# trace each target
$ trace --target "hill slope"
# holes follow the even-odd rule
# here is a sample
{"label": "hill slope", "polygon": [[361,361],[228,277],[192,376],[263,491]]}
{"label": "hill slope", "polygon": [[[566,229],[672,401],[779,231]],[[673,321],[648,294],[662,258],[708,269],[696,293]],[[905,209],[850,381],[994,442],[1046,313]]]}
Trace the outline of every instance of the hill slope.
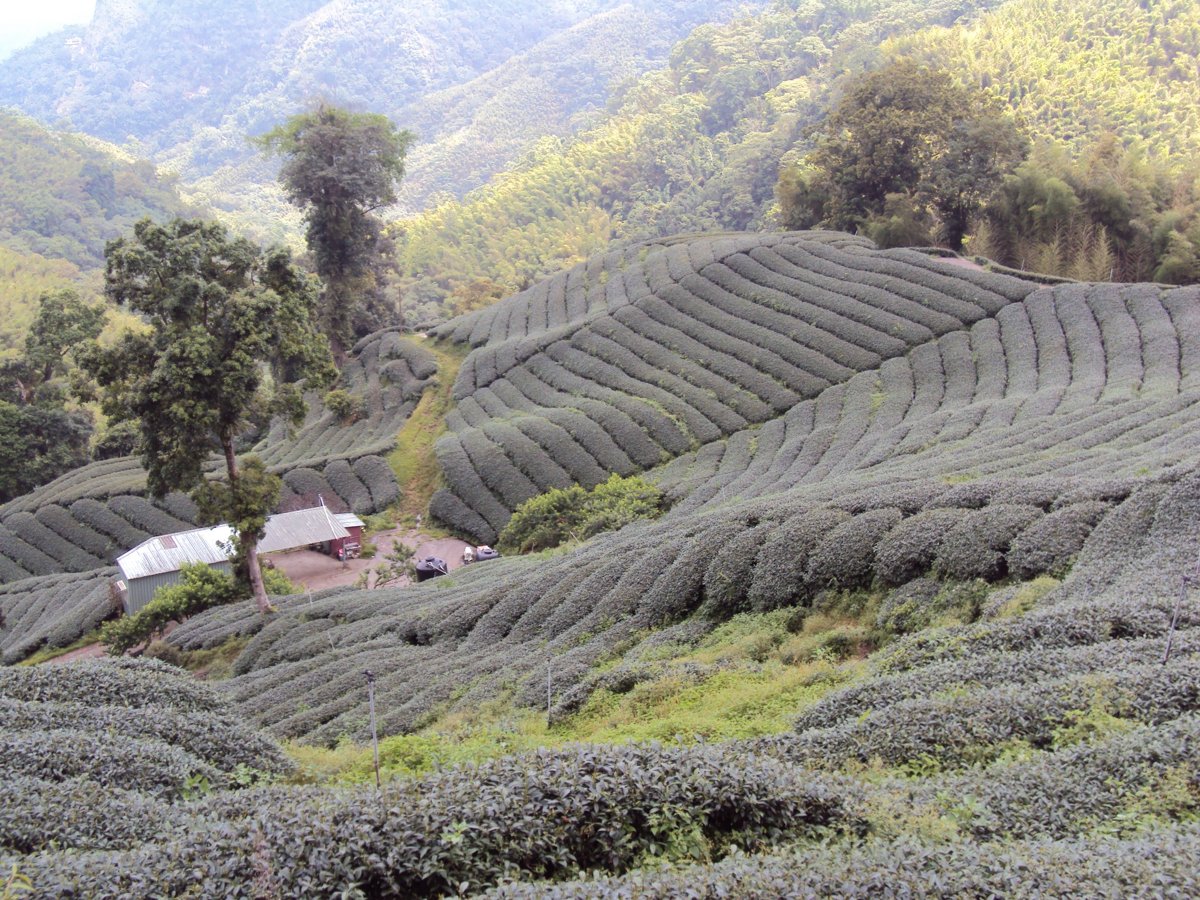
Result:
{"label": "hill slope", "polygon": [[937,337],[996,314],[1034,289],[1033,284],[953,266],[913,252],[877,253],[864,241],[837,234],[794,233],[683,239],[644,245],[595,259],[490,308],[445,325],[438,334],[477,346],[461,367],[455,389],[458,407],[447,420],[451,431],[437,446],[449,490],[436,497],[431,512],[484,540],[493,540],[517,504],[537,494],[575,481],[591,487],[613,472],[628,475],[773,419],[800,403]]}
{"label": "hill slope", "polygon": [[61,123],[120,144],[131,140],[139,151],[186,178],[190,194],[275,238],[296,235],[299,222],[274,184],[275,169],[246,144],[245,136],[264,132],[318,97],[388,115],[419,133],[423,144],[413,154],[405,203],[415,208],[434,190],[462,195],[510,163],[539,136],[573,133],[577,114],[601,109],[620,83],[662,63],[672,44],[698,23],[724,18],[745,5],[726,0],[668,4],[606,0],[563,0],[533,8],[521,3],[449,3],[438,0],[400,6],[373,0],[346,3],[300,0],[249,7],[240,3],[101,2],[89,27],[52,35],[0,62],[0,100],[48,122]]}
{"label": "hill slope", "polygon": [[[554,742],[624,704],[649,733],[685,746],[570,746],[444,770],[385,786],[382,805],[363,789],[269,787],[165,810],[122,793],[113,820],[151,834],[142,844],[112,846],[99,831],[38,853],[0,829],[0,847],[42,891],[182,893],[204,870],[203,893],[218,896],[259,881],[282,893],[327,893],[352,887],[372,896],[434,896],[493,888],[498,896],[687,896],[701,886],[718,894],[878,896],[880,884],[909,889],[1058,896],[1194,889],[1200,709],[1200,604],[1180,586],[1196,564],[1200,479],[1195,469],[1200,368],[1197,289],[1073,284],[1047,288],[905,253],[881,253],[845,236],[695,237],[597,261],[590,284],[641,284],[632,301],[600,290],[552,293],[550,283],[446,329],[479,342],[463,402],[527,364],[512,348],[551,352],[557,341],[650,303],[663,288],[750,269],[743,261],[789,260],[788,287],[761,279],[740,298],[744,337],[758,310],[822,298],[843,324],[870,310],[874,325],[822,341],[863,360],[810,387],[755,421],[717,403],[730,427],[655,472],[678,500],[665,518],[596,537],[564,552],[478,564],[427,585],[287,598],[267,621],[249,603],[198,614],[168,638],[184,651],[246,641],[224,693],[239,714],[277,735],[330,746],[371,732],[363,671],[373,672],[379,733],[400,734],[470,721],[486,708],[505,717],[500,747],[520,745],[522,723],[551,702],[541,739]],[[736,684],[761,686],[730,709],[724,743],[693,746],[655,722],[664,702],[701,703]],[[762,366],[801,333],[757,330]],[[696,291],[686,303],[693,322],[713,321],[720,297]],[[760,704],[779,706],[791,729],[763,729]],[[85,800],[65,798],[56,821],[72,822]],[[479,430],[509,414],[480,402]],[[747,649],[714,655],[721,633]],[[384,750],[421,753],[420,737]],[[754,367],[736,370],[748,397]]]}
{"label": "hill slope", "polygon": [[[743,611],[812,605],[824,590],[906,585],[929,576],[990,582],[1058,572],[1117,511],[1157,502],[1193,463],[1200,411],[1194,322],[1200,303],[1195,289],[1066,286],[1047,288],[912,256],[792,236],[782,243],[755,238],[754,248],[805,258],[814,275],[835,255],[844,261],[833,306],[846,317],[868,308],[865,286],[885,272],[894,281],[876,297],[922,296],[912,307],[933,316],[937,304],[960,303],[960,320],[947,318],[905,347],[901,319],[844,336],[842,346],[878,360],[831,375],[829,388],[778,385],[780,413],[759,400],[760,419],[736,423],[731,405],[710,408],[729,417],[729,429],[655,473],[678,503],[663,520],[592,540],[571,553],[539,560],[517,559],[476,567],[436,590],[389,590],[337,596],[281,614],[240,657],[235,691],[253,715],[282,734],[326,741],[361,722],[361,702],[342,688],[364,666],[382,675],[385,731],[413,729],[440,703],[468,706],[515,684],[522,703],[544,696],[544,659],[554,653],[558,690],[569,692],[596,664],[641,634],[698,614],[714,622]],[[495,441],[489,454],[446,466],[452,487],[476,471],[476,482],[453,507],[467,523],[471,504],[504,515],[497,474],[534,480],[560,477],[573,458],[556,445],[540,455],[521,425],[548,421],[552,405],[515,407],[487,399],[464,412],[480,391],[478,361],[458,408],[458,424]],[[558,407],[564,415],[618,409],[604,380],[619,369],[597,362],[558,390],[576,393]],[[203,645],[260,625],[250,612],[234,620],[199,617],[177,634],[184,645]],[[575,431],[572,453],[596,465],[616,442],[597,420]],[[506,370],[505,379],[570,346],[561,333],[533,330],[529,354]],[[785,349],[784,330],[743,333],[745,359],[762,362]],[[736,238],[696,238],[659,250],[664,271],[669,250],[738,249]],[[679,406],[677,436],[687,420],[686,400],[705,393],[680,377],[668,383]],[[507,323],[533,305],[523,295],[490,311],[490,321]],[[1143,572],[1144,561],[1133,545],[1103,576]],[[574,334],[601,327],[613,313],[581,309]],[[631,448],[638,434],[655,458],[665,450],[626,418],[622,437]],[[692,295],[687,306],[696,323],[719,306]],[[486,313],[460,324],[464,333],[492,334]],[[509,345],[507,325],[481,347],[472,356]],[[894,354],[869,339],[896,329]],[[1154,582],[1168,584],[1186,560],[1177,558]],[[705,354],[705,373],[721,373],[717,350]],[[681,363],[646,357],[658,373]],[[580,399],[599,390],[614,405]],[[618,310],[638,310],[643,300],[612,304]],[[743,299],[746,329],[755,306]],[[512,329],[519,345],[529,321]],[[455,436],[452,450],[476,445]],[[686,335],[677,331],[680,361]],[[814,296],[797,289],[792,302]],[[762,377],[745,365],[741,377]],[[659,408],[673,401],[665,387]]]}
{"label": "hill slope", "polygon": [[151,164],[120,156],[115,149],[82,135],[53,131],[27,117],[0,110],[0,244],[16,252],[66,260],[87,271],[103,265],[104,243],[126,233],[137,220],[147,215],[157,219],[189,213],[171,180],[161,177]]}

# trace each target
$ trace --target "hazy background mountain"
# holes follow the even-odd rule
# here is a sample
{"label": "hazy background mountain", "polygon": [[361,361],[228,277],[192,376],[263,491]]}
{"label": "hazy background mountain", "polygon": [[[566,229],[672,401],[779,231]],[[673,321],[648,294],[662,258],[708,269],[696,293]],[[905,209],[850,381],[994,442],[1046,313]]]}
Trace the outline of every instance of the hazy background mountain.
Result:
{"label": "hazy background mountain", "polygon": [[247,144],[245,136],[262,133],[317,98],[386,114],[420,134],[421,144],[411,157],[404,205],[418,209],[433,190],[460,196],[506,166],[536,139],[547,134],[568,135],[579,126],[581,112],[602,110],[615,87],[664,62],[673,44],[698,24],[762,5],[719,0],[667,3],[573,0],[543,4],[450,2],[443,0],[398,4],[372,0],[288,0],[270,4],[101,0],[89,27],[63,29],[0,62],[0,101],[58,127],[85,132],[125,146],[180,174],[191,196],[279,238],[296,231],[296,220],[274,185],[274,164],[262,161]]}
{"label": "hazy background mountain", "polygon": [[137,220],[145,216],[159,219],[196,212],[180,198],[174,179],[164,178],[150,161],[134,158],[95,138],[52,131],[29,117],[0,111],[0,358],[14,350],[23,339],[40,294],[70,286],[87,294],[98,293],[105,243],[128,232]]}

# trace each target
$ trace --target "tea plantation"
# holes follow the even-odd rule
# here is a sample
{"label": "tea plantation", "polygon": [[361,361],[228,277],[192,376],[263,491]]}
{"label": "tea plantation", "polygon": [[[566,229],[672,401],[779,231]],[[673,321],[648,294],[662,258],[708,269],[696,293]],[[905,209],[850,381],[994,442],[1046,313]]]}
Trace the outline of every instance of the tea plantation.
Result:
{"label": "tea plantation", "polygon": [[[429,351],[394,331],[382,331],[357,343],[337,385],[360,402],[361,410],[348,422],[325,409],[319,396],[309,398],[309,417],[294,435],[279,423],[252,448],[285,483],[281,506],[288,508],[315,504],[317,493],[334,505],[340,500],[346,508],[362,515],[384,509],[399,497],[399,487],[384,457],[395,444],[395,436],[436,374],[436,363]],[[146,474],[134,456],[93,463],[0,507],[0,583],[10,583],[36,576],[89,571],[112,563],[115,557],[152,536],[196,527],[196,508],[188,497],[175,493],[160,501],[146,497]]]}
{"label": "tea plantation", "polygon": [[[1193,856],[1200,848],[1200,607],[1190,579],[1200,558],[1200,290],[1146,285],[1041,284],[908,251],[883,251],[843,234],[697,236],[646,244],[601,257],[441,329],[442,339],[473,346],[458,376],[448,433],[436,447],[446,480],[431,512],[473,537],[492,538],[522,500],[551,488],[642,471],[668,494],[667,514],[560,550],[473,565],[424,585],[286,597],[266,620],[248,603],[206,611],[181,624],[168,643],[184,654],[234,647],[233,676],[209,689],[151,661],[0,669],[4,796],[22,798],[0,812],[0,867],[16,865],[38,896],[369,896],[635,897],[1190,896],[1200,892]],[[385,785],[314,786],[280,754],[276,739],[336,753],[370,741],[365,672],[374,673],[378,733],[446,743],[453,728],[492,717],[505,740],[472,762],[403,766],[389,760]],[[300,495],[323,480],[351,503],[377,501],[371,471],[315,409],[310,424],[288,443],[276,434],[262,450]],[[28,642],[57,628],[65,607],[91,610],[104,575],[38,573],[4,549],[25,579],[2,587],[5,662],[20,659]],[[737,679],[786,686],[688,734],[655,730],[663,698],[704,704]],[[661,743],[575,743],[616,709]],[[362,383],[391,389],[382,373],[401,358],[386,335],[358,348]],[[388,430],[370,413],[353,444],[380,453]],[[129,521],[110,507],[142,499],[128,490],[83,508]],[[26,498],[2,515],[42,524],[44,508]],[[404,354],[399,383],[418,384],[432,373]],[[546,748],[523,749],[521,727],[534,718]],[[102,560],[99,539],[68,545]]]}
{"label": "tea plantation", "polygon": [[492,541],[517,504],[539,493],[574,482],[590,487],[614,472],[630,475],[711,445],[774,420],[828,390],[949,334],[957,334],[1031,294],[1033,283],[952,266],[912,251],[877,252],[862,240],[835,233],[698,237],[645,245],[594,259],[490,308],[443,326],[441,335],[476,347],[459,370],[449,434],[436,447],[448,485],[431,506],[435,515],[483,540]]}

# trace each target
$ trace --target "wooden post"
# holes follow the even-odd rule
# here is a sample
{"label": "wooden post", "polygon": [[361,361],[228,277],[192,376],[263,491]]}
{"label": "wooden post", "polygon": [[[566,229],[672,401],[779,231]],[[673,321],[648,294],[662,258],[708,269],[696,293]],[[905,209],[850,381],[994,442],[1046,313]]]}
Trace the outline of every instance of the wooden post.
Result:
{"label": "wooden post", "polygon": [[374,762],[377,790],[381,790],[381,783],[375,705],[375,675],[370,671],[364,672],[368,684],[369,706]]}
{"label": "wooden post", "polygon": [[1181,579],[1180,588],[1173,614],[1168,631],[1167,642],[1162,662],[1163,666],[1168,663],[1173,647],[1173,640],[1183,606],[1187,596],[1189,586],[1193,580],[1193,576],[1183,575]]}

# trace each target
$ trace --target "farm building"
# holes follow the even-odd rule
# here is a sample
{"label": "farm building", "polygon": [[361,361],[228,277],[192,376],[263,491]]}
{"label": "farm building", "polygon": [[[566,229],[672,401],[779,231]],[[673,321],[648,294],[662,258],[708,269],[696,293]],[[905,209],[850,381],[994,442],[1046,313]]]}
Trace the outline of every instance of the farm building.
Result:
{"label": "farm building", "polygon": [[[227,573],[233,573],[228,550],[235,533],[230,525],[224,524],[151,538],[116,559],[121,572],[123,585],[120,590],[125,612],[132,615],[144,607],[159,588],[178,583],[182,565],[194,563],[204,563]],[[353,516],[336,516],[323,505],[307,509],[274,515],[268,518],[264,538],[259,542],[258,551],[263,554],[319,545],[324,552],[336,554],[338,548],[355,546],[361,541],[362,521]],[[345,519],[350,529],[338,520]]]}
{"label": "farm building", "polygon": [[340,550],[344,550],[346,556],[357,556],[361,549],[362,533],[365,526],[362,520],[352,513],[333,514],[335,519],[348,533],[348,537],[332,540],[327,551],[332,556],[338,556]]}

